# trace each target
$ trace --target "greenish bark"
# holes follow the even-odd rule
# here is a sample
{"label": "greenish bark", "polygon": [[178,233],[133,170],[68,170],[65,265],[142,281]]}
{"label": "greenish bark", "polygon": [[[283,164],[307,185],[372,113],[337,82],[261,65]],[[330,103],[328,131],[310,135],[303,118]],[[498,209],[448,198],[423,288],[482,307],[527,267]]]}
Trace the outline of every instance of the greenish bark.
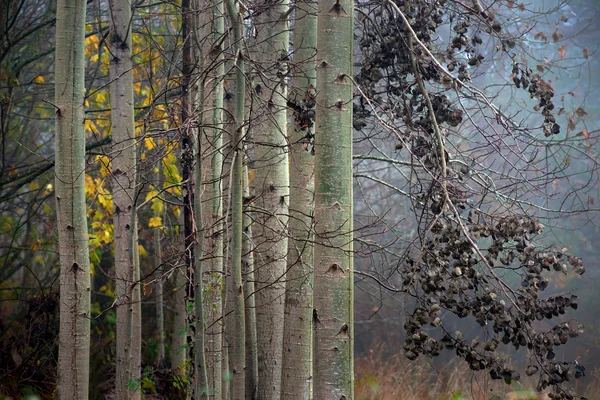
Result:
{"label": "greenish bark", "polygon": [[353,238],[352,155],[352,81],[346,76],[352,76],[353,30],[353,0],[327,0],[318,3],[318,26],[317,97],[315,143],[315,239],[314,262],[314,310],[313,319],[315,339],[314,380],[314,398],[326,400],[353,399],[353,265],[352,242]]}
{"label": "greenish bark", "polygon": [[203,177],[198,183],[199,190],[196,194],[199,200],[197,207],[203,220],[196,225],[203,227],[199,241],[202,245],[203,254],[197,258],[197,263],[202,266],[202,271],[198,271],[205,289],[197,294],[203,296],[205,321],[202,332],[204,336],[207,378],[206,384],[208,399],[222,399],[222,342],[223,322],[222,315],[223,267],[223,216],[221,176],[222,172],[223,90],[222,77],[224,73],[223,55],[220,49],[220,44],[224,31],[224,7],[221,0],[201,1],[197,9],[213,11],[200,13],[196,32],[198,61],[202,68],[201,75],[198,82],[199,94],[197,101],[201,117],[198,141],[199,145],[197,165],[201,165]]}
{"label": "greenish bark", "polygon": [[[243,219],[242,268],[244,282],[245,304],[245,327],[246,331],[245,338],[246,362],[246,382],[245,387],[246,393],[245,398],[248,400],[256,399],[258,386],[257,333],[256,327],[255,288],[254,256],[252,226],[252,220],[248,212],[244,212]],[[243,165],[243,194],[244,198],[250,198],[250,192],[247,163]]]}
{"label": "greenish bark", "polygon": [[56,114],[55,173],[55,188],[60,261],[60,311],[57,397],[62,400],[79,400],[88,398],[89,385],[90,313],[90,272],[84,179],[85,175],[84,90],[84,47],[86,0],[59,0],[57,5],[56,30],[55,95]]}
{"label": "greenish bark", "polygon": [[[313,251],[314,161],[307,135],[306,121],[301,120],[301,116],[297,112],[290,118],[291,124],[288,129],[290,138],[289,169],[290,184],[289,225],[289,236],[286,281],[283,355],[282,400],[307,400],[311,399],[312,379],[312,325]],[[315,65],[317,33],[316,1],[298,4],[295,14],[294,37],[294,56],[291,101],[304,110],[312,110],[314,106],[316,75]]]}
{"label": "greenish bark", "polygon": [[[224,283],[222,305],[223,325],[222,348],[223,353],[222,362],[222,399],[229,399],[230,387],[230,382],[229,348],[231,342],[230,338],[235,335],[234,319],[233,285],[231,269],[231,215],[230,211],[231,195],[231,180],[232,144],[234,132],[236,128],[235,119],[235,109],[236,103],[231,91],[235,91],[235,77],[227,76],[228,95],[224,97],[225,118],[226,122],[224,134],[226,143],[225,160],[223,166],[224,172],[223,191],[224,195],[223,200],[226,219],[224,234]],[[228,60],[227,71],[232,71],[234,65],[233,60]]]}
{"label": "greenish bark", "polygon": [[129,399],[140,398],[141,338],[136,337],[141,335],[139,285],[135,284],[139,272],[136,261],[137,241],[133,241],[136,223],[135,200],[136,170],[136,159],[131,48],[131,9],[129,3],[111,0],[109,4],[110,8],[110,35],[109,39],[111,58],[109,70],[111,105],[112,143],[111,159],[112,177],[112,193],[114,205],[113,222],[114,220],[115,258],[117,331],[116,336],[117,349],[116,366],[116,399]]}
{"label": "greenish bark", "polygon": [[174,281],[175,279],[174,314],[174,319],[172,341],[172,368],[174,373],[180,376],[183,375],[187,357],[186,354],[187,320],[186,322],[187,311],[185,294],[187,283],[185,273],[183,269],[176,269]]}
{"label": "greenish bark", "polygon": [[255,293],[258,360],[258,399],[281,399],[281,389],[283,340],[283,322],[284,317],[286,257],[288,249],[287,231],[288,217],[289,185],[288,175],[286,103],[287,89],[284,77],[288,66],[284,60],[287,56],[289,38],[287,17],[289,6],[287,0],[274,2],[259,15],[257,26],[257,55],[263,63],[264,72],[255,81],[254,89],[259,99],[261,115],[257,116],[257,126],[254,130],[255,156],[254,162],[255,172],[255,224],[254,235],[255,247],[256,289]]}
{"label": "greenish bark", "polygon": [[[174,301],[174,319],[172,337],[171,366],[174,373],[180,376],[184,374],[187,357],[186,349],[187,333],[187,315],[186,292],[187,287],[186,272],[186,268],[177,268],[174,272],[174,284],[175,288]],[[181,215],[177,218],[178,228],[176,241],[179,245],[179,251],[185,251],[185,239],[183,229],[183,215]]]}
{"label": "greenish bark", "polygon": [[[153,233],[153,251],[154,269],[156,285],[156,302],[155,307],[157,328],[156,326],[157,340],[157,350],[158,354],[157,358],[157,362],[159,366],[163,365],[165,358],[165,337],[164,314],[164,301],[163,284],[162,251],[162,247],[161,240],[163,228],[156,228]],[[162,182],[159,177],[158,182]],[[159,171],[157,175],[161,175]],[[161,187],[160,183],[157,187]]]}
{"label": "greenish bark", "polygon": [[235,52],[236,86],[235,130],[233,136],[232,146],[234,150],[233,161],[231,169],[232,178],[231,197],[232,222],[231,237],[231,260],[232,290],[234,309],[234,330],[229,349],[229,359],[231,370],[233,375],[231,389],[231,400],[244,400],[245,390],[245,329],[244,296],[242,277],[242,247],[243,225],[242,205],[243,183],[243,159],[244,115],[245,87],[244,62],[242,54],[243,22],[241,11],[237,9],[234,0],[226,0],[226,6],[231,22],[233,34],[233,41]]}
{"label": "greenish bark", "polygon": [[132,318],[131,343],[131,368],[132,374],[130,382],[131,399],[141,399],[142,390],[141,385],[141,367],[142,357],[141,353],[142,341],[142,325],[141,302],[141,284],[140,261],[138,243],[139,243],[138,232],[138,221],[136,213],[134,212],[133,234],[132,238],[133,268],[132,299],[130,307],[130,311]]}

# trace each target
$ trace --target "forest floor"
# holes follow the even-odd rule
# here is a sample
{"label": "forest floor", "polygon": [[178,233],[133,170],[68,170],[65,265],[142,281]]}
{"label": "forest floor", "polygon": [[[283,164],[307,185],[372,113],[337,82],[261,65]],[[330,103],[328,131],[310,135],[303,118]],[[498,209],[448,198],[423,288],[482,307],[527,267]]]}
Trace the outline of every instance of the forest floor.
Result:
{"label": "forest floor", "polygon": [[[357,357],[355,361],[355,400],[550,400],[546,393],[536,393],[534,389],[537,383],[533,377],[525,377],[519,382],[514,382],[509,386],[501,380],[491,380],[488,373],[471,371],[464,362],[448,363],[441,369],[435,367],[426,360],[408,361],[402,353],[386,357],[381,350],[373,350],[367,356]],[[600,400],[600,371],[596,370],[574,383],[577,394],[591,400]]]}

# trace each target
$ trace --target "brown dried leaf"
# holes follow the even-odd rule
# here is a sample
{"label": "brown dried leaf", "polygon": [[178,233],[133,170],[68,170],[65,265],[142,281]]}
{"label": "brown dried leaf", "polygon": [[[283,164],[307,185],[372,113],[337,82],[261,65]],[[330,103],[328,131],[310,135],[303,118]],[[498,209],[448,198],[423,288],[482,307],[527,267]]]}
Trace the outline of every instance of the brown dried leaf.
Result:
{"label": "brown dried leaf", "polygon": [[562,39],[563,37],[563,35],[557,29],[553,32],[552,37],[553,41],[556,42]]}
{"label": "brown dried leaf", "polygon": [[557,51],[557,55],[558,53],[561,58],[564,58],[566,54],[566,48],[563,44],[562,47],[561,45]]}
{"label": "brown dried leaf", "polygon": [[582,136],[585,136],[588,140],[590,136],[589,130],[588,132],[586,128],[585,127],[581,133],[584,135]]}
{"label": "brown dried leaf", "polygon": [[584,48],[582,52],[583,52],[583,57],[586,59],[590,58],[589,57],[589,50],[586,48]]}
{"label": "brown dried leaf", "polygon": [[587,113],[583,108],[579,107],[579,108],[575,110],[575,114],[580,117],[584,117],[582,116],[587,115]]}

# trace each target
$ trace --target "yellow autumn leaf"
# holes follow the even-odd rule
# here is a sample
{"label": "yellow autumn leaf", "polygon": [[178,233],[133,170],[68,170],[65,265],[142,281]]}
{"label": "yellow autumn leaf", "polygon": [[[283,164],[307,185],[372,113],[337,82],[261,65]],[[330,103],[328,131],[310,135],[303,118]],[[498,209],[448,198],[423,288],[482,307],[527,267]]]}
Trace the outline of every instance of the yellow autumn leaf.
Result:
{"label": "yellow autumn leaf", "polygon": [[38,83],[44,83],[45,81],[44,77],[40,75],[37,75],[34,79],[33,77],[33,82]]}
{"label": "yellow autumn leaf", "polygon": [[147,252],[145,248],[140,244],[138,244],[138,252],[139,256],[144,257],[146,257],[148,253]]}
{"label": "yellow autumn leaf", "polygon": [[105,210],[110,211],[112,211],[113,207],[113,204],[112,195],[108,194],[101,194],[99,193],[97,197],[98,202],[103,206]]}
{"label": "yellow autumn leaf", "polygon": [[90,62],[92,63],[96,63],[98,61],[99,55],[100,54],[96,54],[91,57],[90,58]]}
{"label": "yellow autumn leaf", "polygon": [[91,120],[87,119],[85,121],[85,129],[94,133],[97,132],[97,128],[95,124]]}
{"label": "yellow autumn leaf", "polygon": [[106,101],[108,97],[108,94],[105,92],[98,92],[98,94],[96,96],[96,102],[101,103],[107,102]]}
{"label": "yellow autumn leaf", "polygon": [[158,191],[156,190],[151,190],[146,194],[145,201],[149,201],[151,199],[155,196],[158,195]]}
{"label": "yellow autumn leaf", "polygon": [[100,167],[100,174],[103,178],[104,177],[108,176],[109,172],[110,164],[110,160],[108,156],[104,155],[98,155],[95,160],[99,163]]}
{"label": "yellow autumn leaf", "polygon": [[161,214],[164,208],[163,201],[162,201],[158,198],[154,200],[152,205],[151,208],[155,214]]}
{"label": "yellow autumn leaf", "polygon": [[144,141],[145,145],[148,150],[151,150],[155,148],[156,147],[156,143],[153,138],[145,138]]}
{"label": "yellow autumn leaf", "polygon": [[159,227],[162,226],[162,218],[160,217],[161,216],[151,217],[148,223],[148,226],[151,228]]}

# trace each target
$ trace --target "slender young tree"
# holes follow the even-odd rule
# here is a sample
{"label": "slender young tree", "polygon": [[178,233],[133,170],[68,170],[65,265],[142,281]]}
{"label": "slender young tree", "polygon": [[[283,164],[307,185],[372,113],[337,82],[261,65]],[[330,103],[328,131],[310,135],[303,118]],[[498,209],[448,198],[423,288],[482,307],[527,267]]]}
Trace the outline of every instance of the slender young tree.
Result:
{"label": "slender young tree", "polygon": [[[162,275],[163,270],[162,265],[162,227],[155,229],[153,233],[153,256],[156,285],[156,302],[155,306],[157,325],[156,331],[157,337],[157,350],[158,354],[157,359],[159,365],[163,365],[165,358],[165,335],[164,312],[164,293]],[[158,187],[161,187],[160,168],[157,168],[157,177]]]}
{"label": "slender young tree", "polygon": [[[257,332],[256,326],[255,289],[254,255],[253,250],[252,220],[248,212],[244,212],[243,218],[242,265],[242,270],[244,279],[245,307],[245,327],[246,331],[245,336],[246,366],[246,399],[255,399],[257,395],[258,383]],[[248,176],[248,166],[246,162],[243,167],[243,198],[250,199],[250,186]]]}
{"label": "slender young tree", "polygon": [[118,399],[140,398],[140,390],[138,386],[141,364],[141,343],[139,338],[141,331],[137,321],[140,315],[139,294],[139,287],[136,283],[136,277],[140,273],[136,269],[137,240],[135,240],[136,221],[135,202],[136,168],[136,156],[131,48],[132,41],[131,26],[132,12],[130,3],[114,0],[110,0],[110,37],[109,41],[111,54],[109,72],[111,104],[112,142],[112,190],[114,206],[115,270],[117,303],[117,336],[116,394]]}
{"label": "slender young tree", "polygon": [[285,76],[288,65],[285,61],[287,57],[289,40],[288,25],[289,3],[285,0],[267,3],[259,15],[257,23],[257,40],[258,54],[263,64],[257,67],[257,74],[254,84],[254,90],[259,100],[261,114],[254,132],[255,204],[255,226],[254,232],[257,278],[255,299],[256,311],[258,360],[258,399],[281,399],[281,389],[283,338],[283,322],[284,314],[286,257],[288,249],[287,231],[289,192],[287,147],[286,86]]}
{"label": "slender young tree", "polygon": [[201,114],[202,122],[199,132],[198,162],[202,167],[203,178],[199,183],[199,205],[202,217],[202,230],[203,256],[196,261],[202,264],[202,276],[204,288],[205,332],[208,399],[222,399],[222,379],[223,313],[222,294],[224,286],[223,269],[223,203],[222,199],[223,127],[223,76],[225,72],[222,47],[224,31],[224,6],[221,0],[205,0],[200,3],[199,24],[196,32],[197,50],[202,56],[197,57],[202,64],[199,88],[198,104],[204,110]]}
{"label": "slender young tree", "polygon": [[244,71],[244,62],[242,50],[243,26],[242,10],[237,8],[234,0],[226,0],[227,12],[231,21],[235,54],[236,83],[235,130],[232,136],[232,146],[234,150],[231,172],[232,176],[231,197],[232,222],[231,237],[231,260],[232,290],[234,309],[234,331],[230,341],[229,361],[233,377],[231,395],[232,400],[243,400],[245,395],[245,323],[244,294],[241,270],[243,225],[242,205],[243,183],[243,146],[245,105],[244,105],[246,89]]}
{"label": "slender young tree", "polygon": [[60,314],[58,372],[58,398],[62,400],[88,399],[89,381],[90,321],[90,272],[86,210],[84,186],[85,166],[84,95],[84,45],[86,6],[86,0],[58,0],[56,20],[55,102],[56,110],[55,183],[57,224],[60,252]]}
{"label": "slender young tree", "polygon": [[172,335],[173,339],[172,348],[172,361],[171,365],[174,373],[181,376],[185,371],[184,370],[187,358],[186,350],[187,324],[186,290],[187,282],[184,272],[178,268],[174,273],[175,275],[174,282],[175,288],[174,303],[175,301],[173,331]]}
{"label": "slender young tree", "polygon": [[352,162],[352,88],[351,82],[353,45],[353,0],[330,0],[318,2],[318,26],[317,93],[315,143],[315,201],[314,304],[313,322],[315,335],[314,362],[314,399],[353,399],[353,280],[352,231],[353,227]]}
{"label": "slender young tree", "polygon": [[290,98],[294,111],[289,128],[290,146],[289,181],[290,179],[289,230],[286,281],[284,331],[283,346],[282,399],[289,400],[301,399],[306,400],[311,399],[312,375],[312,335],[313,235],[314,157],[311,151],[310,135],[314,117],[316,72],[315,65],[317,30],[316,2],[308,1],[297,5],[295,12],[294,31],[294,63],[292,67],[292,86]]}

